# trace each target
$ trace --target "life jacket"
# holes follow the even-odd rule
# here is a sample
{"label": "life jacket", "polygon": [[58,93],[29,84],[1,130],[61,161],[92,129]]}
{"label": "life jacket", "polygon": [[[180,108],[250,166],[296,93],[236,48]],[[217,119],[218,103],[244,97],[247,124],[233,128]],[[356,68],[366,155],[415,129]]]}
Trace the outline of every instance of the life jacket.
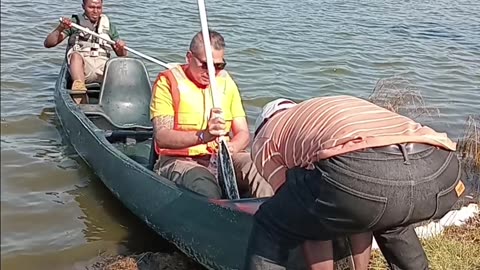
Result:
{"label": "life jacket", "polygon": [[[69,37],[68,42],[67,51],[71,48],[73,48],[73,51],[81,53],[83,56],[94,57],[102,56],[110,58],[111,53],[112,49],[110,45],[105,41],[79,30]],[[94,24],[87,18],[83,15],[73,15],[72,17],[77,19],[78,24],[93,31],[106,38],[110,39],[109,35],[110,29],[110,25],[109,18],[103,14],[101,15],[97,24]]]}
{"label": "life jacket", "polygon": [[[213,105],[213,98],[209,89],[199,89],[188,79],[181,66],[178,65],[170,69],[159,74],[158,78],[164,75],[170,84],[170,90],[174,111],[174,124],[173,129],[183,131],[198,131],[206,129],[211,109]],[[205,144],[200,144],[182,149],[167,149],[159,148],[155,143],[155,149],[157,154],[167,156],[197,156],[211,154],[217,151],[218,145],[216,140]],[[228,79],[230,78],[227,72],[223,70],[216,75],[217,89],[218,93],[225,93]],[[230,133],[232,119],[225,116],[226,126],[226,132]],[[224,138],[228,141],[228,137]]]}

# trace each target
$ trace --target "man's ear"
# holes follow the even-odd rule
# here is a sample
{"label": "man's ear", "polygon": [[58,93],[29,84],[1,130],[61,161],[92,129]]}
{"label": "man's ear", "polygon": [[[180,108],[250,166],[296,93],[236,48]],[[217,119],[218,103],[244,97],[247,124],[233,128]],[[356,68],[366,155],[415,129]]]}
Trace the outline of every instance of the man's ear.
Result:
{"label": "man's ear", "polygon": [[186,63],[189,64],[190,64],[191,59],[192,55],[192,52],[191,51],[187,51],[185,58]]}

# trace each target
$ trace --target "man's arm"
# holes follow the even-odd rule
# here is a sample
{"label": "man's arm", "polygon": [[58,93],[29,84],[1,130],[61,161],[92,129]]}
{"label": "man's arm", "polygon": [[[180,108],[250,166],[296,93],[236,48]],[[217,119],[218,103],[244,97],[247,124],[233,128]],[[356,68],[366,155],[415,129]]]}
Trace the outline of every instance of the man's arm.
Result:
{"label": "man's arm", "polygon": [[120,39],[120,38],[119,34],[115,25],[110,22],[110,30],[109,35],[112,40],[116,42],[115,43],[112,47],[115,52],[117,56],[127,56],[127,50],[123,47],[126,45],[124,41]]}
{"label": "man's arm", "polygon": [[121,57],[122,56],[127,56],[127,50],[124,48],[126,44],[125,43],[124,41],[119,39],[116,42],[112,47],[115,52],[117,56]]}
{"label": "man's arm", "polygon": [[[165,115],[160,115],[152,119],[156,143],[160,148],[175,149],[180,149],[206,143],[212,141],[223,133],[225,126],[224,121],[220,119],[210,119],[206,130],[196,131],[183,131],[173,130],[173,116]],[[199,139],[203,137],[203,140]]]}
{"label": "man's arm", "polygon": [[[161,76],[154,82],[152,98],[150,106],[150,110],[156,143],[160,148],[175,149],[180,149],[208,142],[214,140],[225,128],[225,122],[221,119],[215,118],[209,119],[206,130],[198,131],[185,131],[173,130],[174,126],[174,116],[175,112],[173,106],[173,102],[168,81],[165,77]],[[199,138],[203,137],[203,141]]]}
{"label": "man's arm", "polygon": [[266,181],[270,183],[275,192],[285,182],[286,178],[287,167],[283,158],[275,144],[271,140],[270,138],[263,137],[259,137],[254,140],[252,145],[251,156],[254,163],[257,169],[260,174]]}
{"label": "man's arm", "polygon": [[246,149],[250,142],[250,134],[242,101],[238,87],[234,81],[230,78],[228,87],[232,90],[231,94],[232,94],[231,108],[230,108],[232,116],[232,123],[231,127],[232,133],[232,138],[228,145],[232,153],[236,153],[242,151]]}
{"label": "man's arm", "polygon": [[62,23],[60,23],[46,38],[44,41],[44,46],[45,48],[49,48],[57,46],[60,43],[67,37],[67,34],[65,32],[66,26]]}
{"label": "man's arm", "polygon": [[179,131],[173,130],[173,123],[174,117],[169,115],[160,115],[153,118],[152,120],[156,143],[160,148],[175,149],[180,149],[196,145],[202,143],[199,138],[200,133],[204,132],[203,136],[208,137],[205,131]]}
{"label": "man's arm", "polygon": [[232,152],[232,154],[239,152],[243,150],[248,146],[250,139],[250,134],[248,129],[248,125],[245,117],[235,117],[232,122],[232,133],[233,135],[231,140],[228,144],[231,152]]}

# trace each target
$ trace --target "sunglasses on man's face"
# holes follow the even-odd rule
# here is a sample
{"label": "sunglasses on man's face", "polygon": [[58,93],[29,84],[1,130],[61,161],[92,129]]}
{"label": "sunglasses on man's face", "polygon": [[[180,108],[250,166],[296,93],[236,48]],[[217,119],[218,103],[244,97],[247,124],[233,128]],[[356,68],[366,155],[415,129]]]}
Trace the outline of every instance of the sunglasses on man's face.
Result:
{"label": "sunglasses on man's face", "polygon": [[[222,63],[213,63],[215,70],[219,71],[224,69],[227,63],[226,62],[224,58]],[[196,58],[200,63],[200,67],[203,69],[208,70],[208,66],[207,62],[205,62],[200,59],[193,54],[192,54],[194,58]]]}

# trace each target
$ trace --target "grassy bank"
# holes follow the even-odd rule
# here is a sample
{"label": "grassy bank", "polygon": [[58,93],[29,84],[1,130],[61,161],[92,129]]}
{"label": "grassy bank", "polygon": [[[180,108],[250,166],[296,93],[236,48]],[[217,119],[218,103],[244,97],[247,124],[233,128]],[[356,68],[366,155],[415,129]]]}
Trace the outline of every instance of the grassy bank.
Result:
{"label": "grassy bank", "polygon": [[205,269],[182,254],[177,252],[171,254],[148,252],[136,255],[124,256],[119,255],[117,256],[102,256],[95,262],[90,265],[85,267],[85,270],[201,270]]}
{"label": "grassy bank", "polygon": [[[422,241],[425,250],[432,270],[457,270],[480,269],[480,214],[477,214],[474,218],[470,219],[464,226],[453,226],[446,229],[443,234]],[[386,265],[383,257],[379,251],[375,250],[372,255],[369,269],[373,270],[388,269]]]}
{"label": "grassy bank", "polygon": [[[429,260],[430,269],[435,270],[461,270],[480,269],[480,214],[474,217],[464,225],[449,227],[441,234],[421,241]],[[464,172],[462,179],[466,185],[465,195],[453,209],[457,209],[469,203],[476,203],[480,205],[480,115],[469,115],[466,120],[462,137],[458,139],[457,153],[461,159]],[[402,80],[392,79],[379,81],[370,97],[371,101],[383,107],[414,119],[427,117],[436,118],[439,111],[426,105],[420,92],[408,87],[409,82]],[[379,250],[375,250],[372,255],[369,270],[388,269],[382,254]]]}
{"label": "grassy bank", "polygon": [[[431,270],[461,270],[480,269],[480,213],[461,226],[454,226],[446,228],[442,234],[422,241],[425,250],[428,258]],[[158,270],[162,269],[167,270],[198,270],[205,269],[180,254],[176,253],[169,255],[157,253],[146,253],[142,254],[124,257],[122,256],[114,256],[106,258],[86,268],[89,270]],[[372,254],[369,270],[379,270],[388,269],[384,259],[379,251],[375,250]]]}

